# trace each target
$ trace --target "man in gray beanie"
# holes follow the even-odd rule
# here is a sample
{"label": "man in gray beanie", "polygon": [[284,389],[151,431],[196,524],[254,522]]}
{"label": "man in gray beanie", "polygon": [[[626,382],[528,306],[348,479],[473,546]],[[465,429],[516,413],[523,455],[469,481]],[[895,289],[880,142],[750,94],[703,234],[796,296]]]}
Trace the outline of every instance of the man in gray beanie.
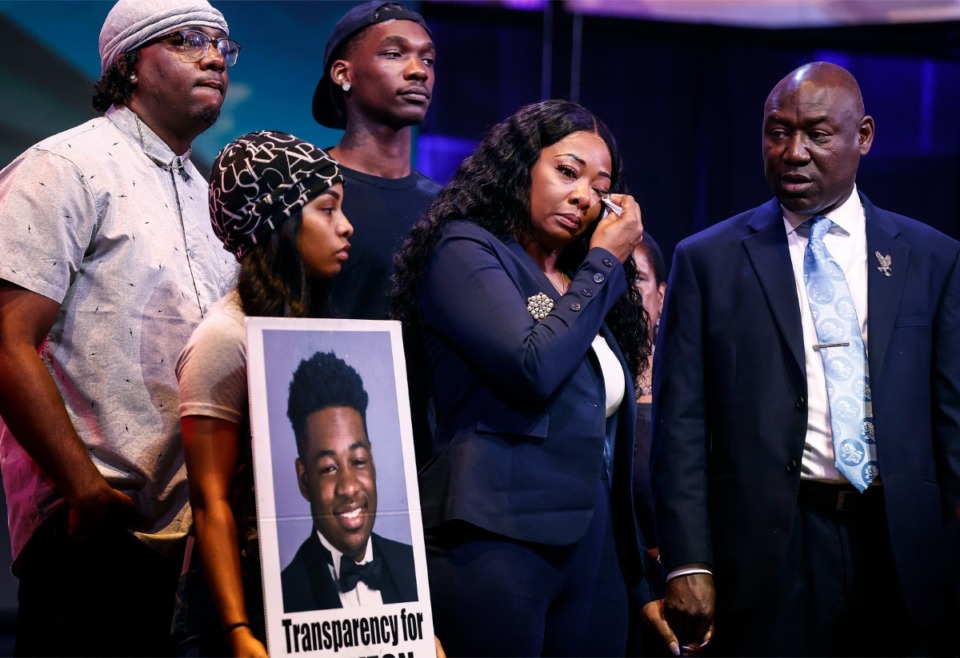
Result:
{"label": "man in gray beanie", "polygon": [[102,79],[96,84],[93,103],[104,115],[35,144],[0,172],[0,373],[0,463],[9,512],[14,572],[19,579],[17,655],[171,655],[169,633],[175,588],[190,518],[177,410],[175,359],[209,306],[227,290],[235,271],[234,258],[221,250],[209,224],[206,182],[189,159],[191,142],[217,119],[228,85],[227,68],[235,64],[239,50],[221,13],[204,0],[119,0],[108,13],[99,39]]}

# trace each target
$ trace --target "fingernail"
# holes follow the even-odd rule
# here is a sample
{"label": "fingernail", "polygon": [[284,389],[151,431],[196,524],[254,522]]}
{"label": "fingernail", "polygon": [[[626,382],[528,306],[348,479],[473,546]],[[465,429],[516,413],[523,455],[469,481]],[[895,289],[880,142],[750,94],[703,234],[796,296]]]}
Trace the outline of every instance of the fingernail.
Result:
{"label": "fingernail", "polygon": [[680,656],[680,649],[678,643],[675,641],[669,643],[668,647],[674,656]]}

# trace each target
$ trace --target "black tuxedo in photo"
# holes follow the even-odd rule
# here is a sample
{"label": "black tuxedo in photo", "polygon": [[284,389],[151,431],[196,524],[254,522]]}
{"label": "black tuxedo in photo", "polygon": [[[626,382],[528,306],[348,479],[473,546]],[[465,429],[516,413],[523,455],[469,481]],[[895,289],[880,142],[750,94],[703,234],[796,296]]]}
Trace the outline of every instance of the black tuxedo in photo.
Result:
{"label": "black tuxedo in photo", "polygon": [[[329,572],[330,554],[320,541],[314,530],[281,574],[284,609],[286,613],[328,609],[342,608],[338,587]],[[373,556],[383,559],[383,577],[380,591],[384,604],[418,601],[416,574],[412,546],[382,537],[374,533],[370,536],[373,543]]]}

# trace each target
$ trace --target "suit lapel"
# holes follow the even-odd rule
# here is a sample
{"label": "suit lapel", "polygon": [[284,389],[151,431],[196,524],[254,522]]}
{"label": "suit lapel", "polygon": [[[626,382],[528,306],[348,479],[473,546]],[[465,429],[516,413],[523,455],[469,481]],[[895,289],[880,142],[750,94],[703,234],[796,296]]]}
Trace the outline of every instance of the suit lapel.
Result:
{"label": "suit lapel", "polygon": [[[553,283],[525,251],[521,245],[511,238],[504,239],[504,243],[509,251],[514,255],[524,271],[533,279],[537,281],[541,289],[540,291],[550,297],[554,303],[558,303],[561,295]],[[521,293],[525,295],[531,291],[523,289],[527,288],[526,281],[520,281],[516,282],[521,286]]]}
{"label": "suit lapel", "polygon": [[[866,217],[868,308],[868,339],[867,341],[870,378],[879,377],[892,334],[909,267],[910,247],[896,239],[900,228],[875,206],[862,196]],[[885,274],[880,259],[890,263]]]}
{"label": "suit lapel", "polygon": [[379,537],[376,533],[371,533],[371,541],[373,545],[373,554],[374,558],[380,557],[382,564],[382,571],[380,589],[380,594],[384,604],[400,602],[400,597],[397,585],[395,584],[389,564]]}
{"label": "suit lapel", "polygon": [[332,562],[331,554],[322,544],[314,531],[312,531],[309,540],[309,548],[305,553],[307,571],[309,576],[310,586],[319,609],[330,609],[343,607],[336,584],[331,576],[328,565]]}
{"label": "suit lapel", "polygon": [[804,376],[805,368],[802,329],[795,279],[787,243],[787,238],[779,205],[773,200],[759,209],[747,223],[754,232],[743,239],[743,244],[759,281],[772,314],[793,357],[799,373]]}

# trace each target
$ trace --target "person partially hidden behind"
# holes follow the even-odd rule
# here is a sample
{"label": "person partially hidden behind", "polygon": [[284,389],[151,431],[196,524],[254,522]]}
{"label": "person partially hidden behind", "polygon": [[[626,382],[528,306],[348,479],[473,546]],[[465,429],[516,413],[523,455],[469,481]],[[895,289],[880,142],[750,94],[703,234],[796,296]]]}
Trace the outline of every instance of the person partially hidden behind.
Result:
{"label": "person partially hidden behind", "polygon": [[367,432],[366,415],[368,396],[357,371],[333,353],[318,352],[298,366],[290,385],[288,413],[297,441],[296,473],[301,493],[309,503],[314,521],[314,530],[281,574],[284,608],[286,613],[414,601],[418,599],[412,547],[380,536],[373,532],[377,509],[376,468]]}

